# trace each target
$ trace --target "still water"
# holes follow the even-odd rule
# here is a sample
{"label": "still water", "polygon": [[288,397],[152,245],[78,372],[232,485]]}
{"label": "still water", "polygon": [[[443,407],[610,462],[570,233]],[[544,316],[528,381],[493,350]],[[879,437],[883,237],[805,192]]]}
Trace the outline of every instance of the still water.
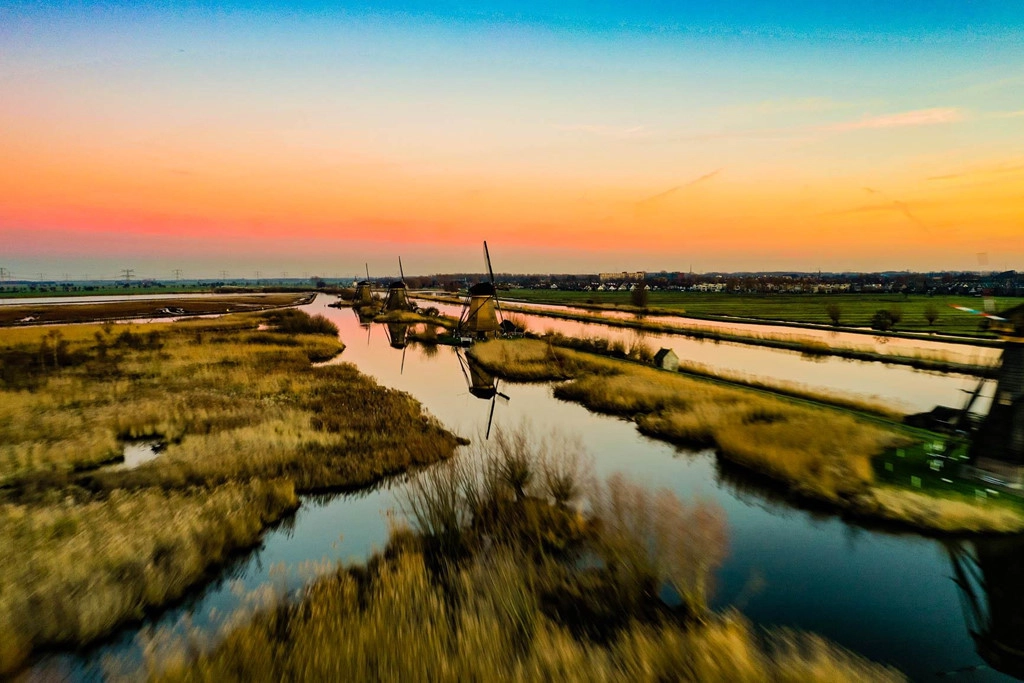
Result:
{"label": "still water", "polygon": [[[629,329],[521,313],[515,315],[525,320],[529,331],[537,333],[552,331],[575,337],[599,337],[622,341],[628,346],[640,339],[654,350],[661,348],[672,348],[682,361],[698,363],[716,371],[791,383],[816,391],[844,394],[897,407],[909,413],[927,411],[938,404],[958,407],[964,404],[967,393],[975,388],[980,380],[971,376],[920,371],[907,366],[865,361],[853,361],[833,356],[813,356],[796,352],[738,343],[699,340],[673,334],[656,334]],[[995,383],[988,381],[974,409],[983,413],[988,410]],[[462,306],[429,302],[444,314],[459,317]],[[979,353],[975,362],[993,363],[989,356],[997,349],[967,347]]]}
{"label": "still water", "polygon": [[[1021,635],[1000,625],[1020,623],[1022,604],[1017,573],[1003,571],[1008,581],[987,581],[990,592],[1003,591],[996,616],[984,615],[981,626],[967,620],[960,604],[971,597],[953,581],[957,562],[970,564],[975,556],[985,576],[999,576],[992,568],[1019,567],[1024,548],[1020,542],[945,543],[909,534],[898,535],[848,524],[832,515],[794,508],[768,490],[719,465],[711,451],[687,451],[641,436],[630,422],[590,413],[578,405],[555,400],[550,385],[500,384],[509,400],[494,403],[494,426],[517,426],[525,419],[538,431],[557,429],[580,438],[599,476],[622,471],[642,483],[671,489],[684,499],[698,496],[718,502],[728,519],[730,553],[717,578],[716,607],[737,606],[756,623],[812,630],[873,659],[895,665],[916,680],[967,669],[956,678],[974,681],[1012,680],[986,666],[978,654],[968,626],[993,633],[993,641],[1021,640]],[[184,603],[155,616],[149,625],[167,629],[202,629],[204,643],[215,641],[214,631],[234,609],[250,603],[259,591],[294,591],[316,571],[318,561],[361,560],[387,541],[389,511],[400,508],[402,481],[396,479],[385,486],[358,495],[306,496],[297,515],[267,532],[259,549],[242,557]],[[320,296],[304,310],[325,315],[337,323],[348,348],[335,362],[350,362],[385,385],[408,391],[450,429],[476,440],[490,418],[491,402],[472,396],[454,348],[391,347],[383,325],[360,326],[351,310],[327,308],[330,297]],[[106,644],[79,655],[48,656],[29,672],[24,680],[93,679],[103,676],[104,664],[115,658],[139,663],[146,640],[134,626]],[[945,378],[953,394],[960,380]],[[708,344],[710,354],[728,346]],[[985,590],[977,589],[979,603],[985,604]]]}

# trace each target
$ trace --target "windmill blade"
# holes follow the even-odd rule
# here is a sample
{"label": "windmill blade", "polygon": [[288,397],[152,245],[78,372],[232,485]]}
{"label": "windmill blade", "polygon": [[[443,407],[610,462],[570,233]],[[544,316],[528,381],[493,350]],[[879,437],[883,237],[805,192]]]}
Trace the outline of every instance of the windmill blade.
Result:
{"label": "windmill blade", "polygon": [[460,369],[461,369],[468,387],[472,387],[472,382],[468,370],[468,361],[464,358],[460,348],[455,346],[455,352],[459,361]]}
{"label": "windmill blade", "polygon": [[403,347],[402,359],[401,360],[400,375],[404,375],[404,366],[406,354],[407,347]]}
{"label": "windmill blade", "polygon": [[366,271],[367,281],[371,280],[370,279],[370,277],[368,269],[368,263],[364,263],[364,264]]}
{"label": "windmill blade", "polygon": [[979,382],[976,387],[970,395],[957,421],[957,427],[959,428],[966,419],[970,410],[980,394],[987,380],[988,379],[982,378]]}
{"label": "windmill blade", "polygon": [[491,284],[494,285],[495,281],[488,249],[486,240],[483,243],[484,248],[485,260]]}
{"label": "windmill blade", "polygon": [[485,436],[485,440],[489,440],[489,435],[491,430],[495,408],[495,397],[492,397],[491,405],[489,413],[488,423]]}
{"label": "windmill blade", "polygon": [[486,241],[484,241],[484,247],[485,259],[490,280],[492,287],[496,311],[501,322],[504,321],[503,313],[501,309],[499,300],[497,294],[497,290],[495,284],[495,280],[488,249]]}
{"label": "windmill blade", "polygon": [[510,401],[510,397],[500,391],[499,384],[500,384],[499,380],[495,377],[494,388],[495,392],[495,396],[502,399],[506,404]]}
{"label": "windmill blade", "polygon": [[369,346],[370,342],[370,336],[372,329],[372,325],[368,323],[367,328],[367,346]]}
{"label": "windmill blade", "polygon": [[983,311],[981,311],[964,306],[950,304],[950,307],[972,315],[976,315],[1000,322],[1008,322],[1007,319],[994,314]]}
{"label": "windmill blade", "polygon": [[404,271],[402,265],[401,257],[399,256],[400,277],[400,281],[404,284],[405,280],[404,279]]}

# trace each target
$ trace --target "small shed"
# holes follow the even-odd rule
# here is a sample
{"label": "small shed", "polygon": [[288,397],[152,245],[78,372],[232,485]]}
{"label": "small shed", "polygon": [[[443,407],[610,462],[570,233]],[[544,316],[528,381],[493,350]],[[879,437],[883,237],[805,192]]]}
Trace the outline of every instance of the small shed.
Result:
{"label": "small shed", "polygon": [[678,370],[679,364],[679,359],[677,355],[672,349],[662,348],[654,355],[654,363],[656,367],[674,372]]}

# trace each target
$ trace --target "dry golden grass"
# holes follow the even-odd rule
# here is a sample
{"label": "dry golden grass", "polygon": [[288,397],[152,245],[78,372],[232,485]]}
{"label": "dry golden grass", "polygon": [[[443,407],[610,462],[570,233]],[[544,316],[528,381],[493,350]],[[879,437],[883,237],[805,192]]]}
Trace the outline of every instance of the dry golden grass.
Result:
{"label": "dry golden grass", "polygon": [[802,682],[905,681],[897,671],[871,663],[817,637],[793,632],[774,633],[773,646],[762,646],[756,630],[738,614],[731,612],[687,628],[667,622],[650,625],[635,622],[608,645],[578,639],[539,610],[528,574],[506,556],[479,562],[460,570],[447,587],[434,583],[421,555],[406,551],[374,568],[372,578],[359,580],[345,570],[319,580],[308,588],[300,603],[263,612],[247,625],[233,631],[217,650],[190,663],[180,649],[176,657],[151,662],[150,678],[161,681],[308,680],[530,681],[534,680],[609,681]]}
{"label": "dry golden grass", "polygon": [[[111,485],[178,485],[237,478],[287,476],[303,489],[362,485],[415,463],[432,462],[453,452],[456,439],[420,412],[418,404],[405,394],[381,387],[348,365],[313,367],[310,362],[335,356],[342,348],[336,337],[319,334],[286,334],[256,330],[260,317],[229,321],[202,321],[145,327],[66,328],[69,345],[62,364],[26,367],[23,388],[0,385],[0,483],[12,484],[41,477],[60,477],[119,455],[123,438],[156,437],[170,444],[164,455],[137,471],[95,476]],[[0,354],[42,343],[46,330],[25,328],[4,339]],[[118,341],[126,334],[139,341],[138,348]]]}
{"label": "dry golden grass", "polygon": [[233,550],[254,544],[264,527],[298,505],[293,485],[288,481],[258,482],[167,492],[155,487],[141,491],[115,491],[99,499],[55,492],[51,504],[0,503],[0,614],[0,674],[12,671],[36,646],[84,643],[108,633],[126,620],[141,618],[146,608],[177,598]]}
{"label": "dry golden grass", "polygon": [[[115,325],[11,330],[0,342],[0,428],[0,610],[0,670],[10,669],[34,648],[55,643],[78,645],[104,634],[119,623],[178,596],[234,548],[253,543],[265,525],[295,505],[294,490],[361,487],[416,466],[452,456],[459,442],[406,394],[379,386],[348,364],[315,367],[311,362],[334,356],[343,349],[331,324],[294,312],[220,320],[199,320],[141,328]],[[159,457],[135,469],[82,471],[121,454],[125,438],[153,437],[169,444]],[[282,333],[278,328],[316,333]]]}
{"label": "dry golden grass", "polygon": [[883,486],[879,486],[851,501],[851,508],[855,513],[903,522],[950,533],[1019,533],[1024,530],[1024,519],[1017,508],[1010,507],[993,500],[981,501],[951,493],[943,496],[930,495],[909,490]]}
{"label": "dry golden grass", "polygon": [[631,417],[643,433],[676,442],[716,447],[723,457],[782,482],[795,493],[837,505],[860,514],[940,532],[1004,532],[1024,530],[1024,518],[1019,509],[966,499],[940,498],[908,490],[875,487],[872,459],[887,449],[911,441],[905,434],[856,419],[843,411],[793,402],[782,398],[560,348],[539,340],[489,342],[473,346],[473,357],[491,372],[517,380],[576,378],[555,387],[556,396],[581,403],[592,410]]}
{"label": "dry golden grass", "polygon": [[556,396],[581,403],[593,410],[632,417],[644,433],[678,442],[717,446],[725,457],[781,480],[805,494],[831,500],[855,494],[866,489],[873,481],[871,458],[905,437],[833,410],[797,404],[784,399],[559,348],[534,340],[514,342],[491,342],[474,346],[472,353],[487,369],[518,380],[570,376],[576,379],[556,387]]}
{"label": "dry golden grass", "polygon": [[[218,646],[195,659],[189,652],[203,651],[202,642],[154,642],[147,665],[151,679],[165,681],[285,680],[373,680],[768,681],[903,681],[899,673],[866,661],[815,636],[780,630],[765,638],[735,611],[715,615],[707,609],[703,594],[725,551],[723,514],[712,504],[685,504],[668,491],[650,492],[619,477],[600,485],[582,484],[578,510],[546,492],[544,471],[568,472],[581,484],[586,478],[570,445],[520,432],[499,433],[500,443],[484,444],[473,463],[447,463],[427,471],[411,494],[420,535],[397,528],[387,548],[365,566],[341,568],[314,581],[296,602],[284,598],[229,628]],[[671,607],[660,598],[665,583],[681,590],[683,607]],[[452,532],[465,536],[459,555],[434,541]],[[569,460],[553,467],[567,452]]]}

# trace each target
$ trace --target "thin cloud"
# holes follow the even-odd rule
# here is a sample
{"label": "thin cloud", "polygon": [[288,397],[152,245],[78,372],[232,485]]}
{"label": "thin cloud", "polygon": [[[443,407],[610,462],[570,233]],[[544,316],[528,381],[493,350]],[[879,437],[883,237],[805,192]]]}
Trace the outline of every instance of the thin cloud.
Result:
{"label": "thin cloud", "polygon": [[634,203],[634,208],[637,214],[648,214],[656,210],[668,199],[680,191],[708,181],[721,173],[723,169],[719,168],[680,185],[675,186]]}
{"label": "thin cloud", "polygon": [[703,175],[681,186],[683,188],[691,187],[700,183],[705,182],[713,178],[722,172],[722,167],[713,171]]}
{"label": "thin cloud", "polygon": [[896,211],[923,230],[930,231],[930,226],[916,215],[911,209],[908,203],[892,197],[880,190],[864,186],[862,190],[869,194],[878,196],[885,200],[885,203],[864,205],[849,209],[828,213],[823,215],[836,216],[864,213],[887,212]]}
{"label": "thin cloud", "polygon": [[822,127],[823,131],[842,132],[861,130],[898,128],[951,123],[962,121],[965,117],[962,111],[956,108],[932,108],[875,116],[870,116],[854,121],[843,122]]}

